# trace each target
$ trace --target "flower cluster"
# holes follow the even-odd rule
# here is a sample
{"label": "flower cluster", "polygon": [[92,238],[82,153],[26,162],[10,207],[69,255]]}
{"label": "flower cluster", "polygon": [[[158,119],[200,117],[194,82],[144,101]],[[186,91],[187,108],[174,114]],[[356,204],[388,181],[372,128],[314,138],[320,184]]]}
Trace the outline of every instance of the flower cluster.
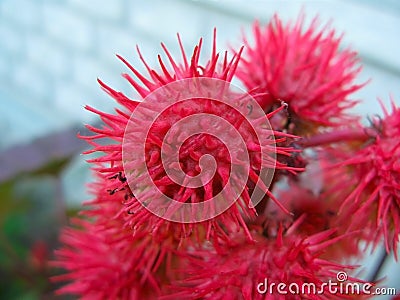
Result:
{"label": "flower cluster", "polygon": [[288,102],[291,120],[295,124],[294,130],[299,133],[308,135],[314,133],[319,127],[338,126],[354,121],[354,117],[348,116],[348,109],[358,102],[348,97],[363,86],[354,83],[354,79],[361,69],[356,52],[346,49],[339,52],[340,39],[334,31],[326,26],[319,30],[318,18],[314,19],[308,28],[304,28],[304,15],[300,16],[295,24],[284,24],[276,14],[266,26],[261,26],[257,21],[253,27],[255,44],[250,46],[245,38],[246,51],[241,68],[237,71],[237,76],[249,90],[256,90],[264,94],[257,98],[261,105],[267,110],[271,110],[282,101]]}
{"label": "flower cluster", "polygon": [[[283,234],[283,227],[280,227],[275,238],[268,238],[262,232],[262,228],[254,227],[252,233],[255,239],[255,243],[249,243],[239,234],[234,235],[228,245],[220,245],[226,251],[218,252],[208,248],[200,249],[188,257],[187,264],[182,272],[185,274],[184,279],[174,283],[173,293],[161,298],[166,299],[243,299],[247,300],[254,299],[301,299],[308,292],[302,293],[302,284],[306,283],[315,286],[315,291],[309,291],[311,297],[319,295],[323,299],[340,299],[346,294],[332,292],[322,283],[330,281],[337,282],[336,275],[338,271],[351,270],[351,266],[342,265],[320,258],[320,253],[326,250],[331,245],[339,241],[341,237],[332,238],[333,230],[324,231],[304,238],[296,234]],[[292,290],[292,296],[287,290],[280,293],[274,288],[280,284],[290,285],[300,288]],[[260,288],[267,281],[267,286]]]}
{"label": "flower cluster", "polygon": [[[400,110],[393,104],[391,113],[385,110],[382,118],[371,119],[369,126],[362,125],[360,119],[351,115],[349,109],[358,103],[351,95],[364,85],[356,84],[355,79],[361,68],[357,54],[352,50],[340,48],[341,39],[329,26],[321,27],[317,18],[307,27],[302,14],[295,24],[285,24],[275,15],[266,26],[254,22],[252,44],[244,37],[244,46],[233,53],[232,58],[217,52],[215,31],[210,57],[203,64],[200,59],[202,40],[195,46],[192,55],[187,55],[178,36],[182,58],[176,61],[162,43],[168,65],[158,56],[160,72],[148,65],[138,49],[138,55],[147,71],[147,76],[142,74],[122,57],[117,56],[133,74],[122,74],[138,94],[132,99],[99,80],[101,86],[120,106],[112,113],[101,112],[91,107],[85,108],[101,117],[103,128],[87,125],[94,135],[83,137],[93,148],[85,153],[100,153],[89,161],[97,178],[91,186],[93,197],[88,209],[84,210],[61,235],[62,248],[57,252],[56,266],[66,269],[67,273],[53,280],[70,282],[59,290],[59,294],[74,294],[87,299],[284,299],[283,295],[261,294],[256,285],[267,277],[270,283],[307,283],[323,289],[325,281],[335,280],[338,271],[351,272],[355,267],[346,264],[349,258],[359,258],[363,256],[362,245],[378,245],[384,239],[387,251],[396,253],[400,230]],[[326,290],[323,295],[308,295],[310,299],[328,299],[345,297]],[[243,84],[245,90],[234,87],[231,82],[236,76]],[[307,295],[296,294],[288,298],[301,299]],[[349,282],[360,283],[360,279],[349,277]]]}

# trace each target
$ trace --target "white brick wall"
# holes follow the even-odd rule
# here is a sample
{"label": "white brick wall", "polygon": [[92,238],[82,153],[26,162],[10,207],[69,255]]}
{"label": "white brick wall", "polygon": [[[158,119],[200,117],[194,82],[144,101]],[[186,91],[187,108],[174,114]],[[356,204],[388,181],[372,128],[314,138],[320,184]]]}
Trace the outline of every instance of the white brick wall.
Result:
{"label": "white brick wall", "polygon": [[[361,78],[374,78],[368,87],[359,93],[360,98],[368,98],[368,105],[359,108],[360,112],[376,111],[375,96],[381,96],[386,101],[390,92],[400,99],[398,84],[400,73],[400,59],[397,54],[400,44],[397,34],[400,23],[400,19],[394,10],[378,10],[373,6],[354,1],[293,2],[261,1],[214,1],[210,0],[196,1],[175,0],[167,2],[160,0],[137,1],[119,0],[112,1],[100,0],[68,0],[62,1],[30,0],[1,0],[0,5],[0,90],[8,91],[15,99],[0,99],[11,103],[17,101],[27,107],[36,106],[38,110],[62,117],[67,110],[68,121],[57,120],[66,125],[76,121],[80,123],[93,116],[82,112],[82,107],[86,102],[110,110],[113,102],[100,92],[95,78],[100,77],[115,87],[132,95],[132,89],[118,74],[128,71],[115,57],[115,53],[121,54],[140,70],[144,70],[136,55],[135,47],[138,43],[148,62],[156,68],[157,59],[156,54],[162,52],[159,42],[163,41],[175,57],[180,58],[175,33],[180,32],[187,52],[191,52],[200,35],[204,37],[204,56],[208,54],[213,27],[217,27],[219,49],[225,49],[228,42],[235,45],[240,44],[240,29],[249,30],[249,24],[255,18],[265,21],[277,10],[284,19],[295,18],[302,7],[311,16],[319,12],[322,20],[332,19],[335,27],[346,32],[344,42],[359,50],[367,65]],[[52,128],[37,134],[46,134]]]}
{"label": "white brick wall", "polygon": [[109,20],[118,22],[120,17],[123,13],[126,8],[124,1],[109,1],[87,0],[83,1],[79,0],[70,0],[66,2],[68,6],[69,5],[73,8],[75,8],[80,11],[87,15],[88,18],[92,18],[97,19],[102,21],[106,20],[109,21]]}
{"label": "white brick wall", "polygon": [[26,41],[26,48],[28,63],[34,65],[39,66],[50,73],[52,77],[59,78],[65,78],[68,73],[70,68],[71,56],[66,49],[64,49],[62,45],[56,43],[40,33],[36,33],[27,36]]}
{"label": "white brick wall", "polygon": [[6,58],[11,57],[19,57],[23,51],[24,45],[24,41],[23,32],[18,34],[17,30],[13,29],[10,23],[5,19],[0,19],[0,39],[1,43],[0,52],[2,55],[2,60],[6,61]]}
{"label": "white brick wall", "polygon": [[97,38],[97,42],[99,46],[98,50],[100,55],[106,60],[115,58],[114,54],[119,53],[123,55],[131,55],[134,53],[136,44],[134,30],[131,30],[113,25],[109,26],[105,25],[106,26],[98,26],[96,29]]}
{"label": "white brick wall", "polygon": [[91,51],[94,47],[94,34],[93,36],[94,25],[90,19],[79,13],[68,6],[61,3],[53,2],[55,3],[48,4],[43,7],[44,23],[45,34],[50,36],[56,41],[60,42],[71,49],[71,51]]}
{"label": "white brick wall", "polygon": [[13,22],[16,26],[20,26],[22,28],[30,28],[31,30],[38,27],[40,24],[42,4],[41,1],[19,0],[15,0],[11,1],[2,1],[1,6],[2,17],[8,20]]}
{"label": "white brick wall", "polygon": [[199,13],[193,6],[183,2],[179,5],[173,2],[172,5],[165,5],[165,1],[159,0],[154,0],[140,3],[135,1],[131,2],[129,11],[130,13],[129,20],[130,26],[134,29],[139,29],[154,39],[169,44],[176,41],[176,33],[179,32],[184,38],[185,46],[193,46],[196,42],[202,33],[200,31],[204,23],[208,24],[209,20],[207,14]]}
{"label": "white brick wall", "polygon": [[[28,65],[23,62],[18,62],[15,66],[12,75],[13,75],[12,79],[17,86],[23,86],[26,93],[29,94],[29,99],[24,99],[24,101],[28,106],[32,105],[37,105],[36,99],[45,99],[48,95],[48,89],[51,90],[51,86],[41,70],[32,64]],[[43,102],[39,104],[44,104]]]}

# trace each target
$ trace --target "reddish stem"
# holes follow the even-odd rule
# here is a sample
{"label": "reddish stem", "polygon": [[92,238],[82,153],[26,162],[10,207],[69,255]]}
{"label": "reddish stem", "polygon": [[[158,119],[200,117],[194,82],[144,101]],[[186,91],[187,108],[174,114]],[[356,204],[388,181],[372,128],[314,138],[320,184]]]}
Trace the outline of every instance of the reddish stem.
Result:
{"label": "reddish stem", "polygon": [[377,134],[376,130],[369,128],[359,128],[355,129],[345,129],[322,133],[313,136],[309,138],[304,138],[297,143],[304,148],[308,147],[312,147],[329,144],[348,141],[358,141],[362,142],[376,136]]}
{"label": "reddish stem", "polygon": [[[265,198],[256,205],[256,210],[258,215],[263,215],[266,208],[267,204],[270,199],[269,197],[263,197]],[[272,191],[274,185],[276,181],[276,178],[274,178],[274,179],[271,183],[269,187],[268,186],[269,191]]]}

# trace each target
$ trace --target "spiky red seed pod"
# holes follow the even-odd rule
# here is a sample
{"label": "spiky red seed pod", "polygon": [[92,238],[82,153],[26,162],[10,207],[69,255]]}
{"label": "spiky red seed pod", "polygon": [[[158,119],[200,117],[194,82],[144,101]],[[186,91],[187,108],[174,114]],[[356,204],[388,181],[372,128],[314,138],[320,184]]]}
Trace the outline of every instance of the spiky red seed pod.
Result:
{"label": "spiky red seed pod", "polygon": [[[57,261],[53,265],[66,269],[67,273],[53,278],[54,281],[68,281],[69,283],[58,290],[56,294],[70,294],[79,296],[83,299],[148,299],[153,298],[160,294],[161,277],[157,266],[164,265],[168,251],[167,246],[151,240],[151,236],[146,233],[137,234],[133,236],[130,230],[122,227],[123,225],[117,222],[110,222],[108,225],[74,219],[74,224],[80,228],[68,228],[63,231],[61,237],[63,248],[56,251]],[[165,278],[163,282],[169,282]]]}
{"label": "spiky red seed pod", "polygon": [[[313,299],[341,299],[346,296],[339,293],[333,294],[321,284],[329,280],[336,282],[338,271],[344,272],[353,268],[349,266],[331,262],[320,258],[322,252],[330,245],[338,241],[341,237],[333,238],[331,237],[335,230],[324,231],[305,238],[295,234],[284,235],[281,226],[276,238],[266,238],[259,232],[253,232],[255,243],[248,243],[243,236],[236,235],[231,244],[221,247],[226,251],[217,253],[208,248],[191,252],[188,265],[181,270],[187,277],[171,286],[172,294],[161,299],[242,299],[246,300],[255,299],[302,299],[306,297]],[[279,283],[299,286],[299,294],[291,294],[288,290],[286,294],[279,294],[277,287]],[[309,284],[315,284],[316,290],[323,289],[324,293],[316,294],[309,293],[301,294],[301,290],[304,283]],[[260,288],[260,284],[264,284],[267,278],[267,285]],[[353,281],[359,281],[354,278],[349,278]]]}
{"label": "spiky red seed pod", "polygon": [[400,230],[400,121],[400,110],[392,101],[392,112],[390,113],[383,107],[384,115],[382,119],[378,118],[372,120],[376,133],[368,142],[363,144],[358,150],[345,153],[340,151],[336,153],[336,157],[346,158],[340,165],[348,168],[350,172],[350,176],[344,177],[342,184],[351,188],[341,207],[341,213],[346,216],[350,216],[353,224],[352,228],[367,228],[376,233],[377,241],[383,236],[385,241],[386,248],[388,252],[392,249],[397,258],[397,247],[399,242]]}
{"label": "spiky red seed pod", "polygon": [[[184,252],[190,247],[201,244],[216,232],[221,236],[227,237],[226,232],[236,231],[242,228],[246,231],[245,218],[255,214],[255,210],[248,207],[251,193],[250,189],[244,189],[241,200],[215,219],[205,221],[203,224],[182,224],[166,220],[147,210],[135,196],[124,168],[125,162],[123,152],[123,143],[131,116],[142,102],[130,99],[99,81],[104,90],[112,96],[123,108],[116,110],[116,114],[104,113],[88,106],[87,109],[99,115],[104,123],[102,128],[87,126],[96,135],[84,137],[94,148],[85,153],[101,152],[102,156],[91,159],[97,180],[91,187],[95,199],[88,204],[92,207],[83,213],[84,218],[89,218],[91,222],[79,220],[74,221],[79,228],[65,230],[61,237],[64,247],[57,252],[57,265],[66,269],[68,273],[55,280],[71,280],[70,284],[60,290],[60,293],[72,293],[87,298],[100,298],[142,299],[160,294],[161,290],[170,280],[172,268],[168,258],[172,252],[178,250]],[[222,104],[213,104],[194,98],[187,102],[191,106],[183,107],[178,105],[164,111],[161,119],[155,122],[149,139],[137,146],[145,148],[145,161],[155,184],[168,195],[181,196],[179,186],[168,180],[159,156],[160,141],[167,130],[180,118],[187,117],[193,110],[220,116],[240,128],[239,132],[248,143],[245,151],[250,153],[250,181],[256,182],[263,166],[271,168],[276,165],[272,154],[270,160],[262,161],[259,154],[261,146],[253,138],[255,129],[250,128],[242,117]],[[146,79],[122,58],[120,58],[132,71],[144,86],[140,85],[128,75],[123,75],[145,100],[155,91],[171,83],[190,78],[200,82],[202,78],[216,79],[227,82],[231,81],[239,59],[239,54],[228,63],[227,56],[219,66],[214,37],[213,51],[210,59],[203,68],[199,63],[201,42],[195,49],[189,63],[182,46],[183,64],[178,66],[163,45],[173,70],[169,72],[160,58],[161,74],[154,71],[143,61],[151,79]],[[212,153],[219,167],[220,181],[204,187],[195,193],[197,201],[205,201],[225,183],[227,154],[223,144],[209,137],[197,137],[189,140],[180,158],[186,172],[197,170],[200,156]],[[206,92],[219,93],[220,83],[201,86]],[[290,149],[277,147],[278,154],[290,156]],[[259,122],[267,121],[273,114],[265,115],[261,109],[262,115]],[[290,167],[277,163],[278,167],[292,171]],[[286,135],[277,133],[278,141],[282,141]],[[275,149],[275,141],[271,140],[271,150]],[[239,101],[236,95],[232,94],[234,101]],[[264,185],[265,193],[270,193]],[[134,152],[132,147],[127,152]],[[246,236],[251,239],[250,232]]]}
{"label": "spiky red seed pod", "polygon": [[56,282],[68,282],[56,292],[60,295],[68,294],[78,296],[82,299],[152,299],[162,294],[163,286],[169,283],[171,279],[176,278],[171,265],[175,259],[173,251],[183,248],[190,244],[190,240],[183,241],[167,228],[156,236],[152,236],[149,232],[143,230],[132,233],[132,229],[125,225],[126,221],[124,216],[119,216],[121,203],[124,199],[122,193],[110,195],[106,191],[110,182],[107,177],[98,175],[96,183],[91,184],[91,191],[95,193],[95,199],[88,203],[90,208],[81,212],[79,218],[72,218],[70,227],[63,230],[60,235],[62,247],[55,251],[56,260],[51,265],[65,269],[65,274],[51,278]]}
{"label": "spiky red seed pod", "polygon": [[[280,225],[287,229],[295,223],[299,223],[299,225],[291,229],[294,234],[306,237],[331,229],[336,229],[335,233],[332,234],[332,238],[345,235],[348,232],[351,222],[349,218],[338,215],[339,208],[344,198],[333,194],[331,188],[334,183],[337,173],[331,170],[320,170],[321,174],[315,173],[302,173],[303,178],[308,179],[313,178],[310,176],[328,177],[328,181],[324,180],[321,186],[313,191],[301,185],[301,182],[290,182],[287,188],[276,191],[274,191],[281,203],[291,211],[292,215],[283,214],[279,208],[273,203],[269,203],[265,212],[265,221],[262,223],[266,234],[269,236],[275,236]],[[368,231],[360,231],[349,236],[343,237],[340,240],[326,248],[322,257],[331,261],[347,261],[351,258],[361,257],[361,247],[360,242],[369,240],[370,234]],[[332,172],[336,174],[327,175],[329,172]]]}
{"label": "spiky red seed pod", "polygon": [[289,105],[290,119],[273,128],[279,129],[288,122],[294,123],[296,132],[312,133],[320,126],[340,126],[355,119],[346,114],[346,109],[354,106],[357,102],[348,97],[363,86],[354,83],[354,79],[361,69],[356,53],[347,49],[339,50],[341,39],[335,32],[326,26],[319,29],[318,17],[314,19],[307,28],[302,13],[295,24],[288,23],[284,24],[276,14],[267,25],[263,26],[256,22],[253,26],[253,34],[254,44],[252,45],[244,38],[246,49],[243,56],[243,61],[236,74],[249,90],[255,90],[263,94],[257,98],[261,106],[267,111],[284,101]]}
{"label": "spiky red seed pod", "polygon": [[[99,81],[104,90],[123,106],[123,110],[116,109],[116,114],[103,113],[87,106],[87,109],[99,115],[104,123],[104,128],[87,127],[97,135],[84,137],[94,148],[86,153],[103,152],[103,156],[90,160],[95,166],[95,170],[107,176],[112,182],[108,191],[112,195],[116,193],[123,193],[125,201],[120,213],[126,215],[126,225],[135,228],[146,229],[154,234],[161,228],[165,226],[174,226],[176,230],[186,236],[193,231],[199,230],[197,234],[210,238],[214,231],[222,230],[235,231],[241,228],[246,228],[244,218],[250,218],[256,215],[255,209],[248,207],[252,193],[251,188],[245,187],[238,201],[225,212],[216,218],[205,221],[199,226],[195,224],[171,224],[167,221],[149,212],[135,196],[136,191],[131,189],[123,164],[122,144],[132,113],[135,113],[140,102],[129,98],[120,92],[116,91]],[[226,168],[226,149],[211,137],[203,136],[192,137],[180,153],[180,162],[186,171],[196,173],[200,162],[200,157],[206,154],[210,154],[216,159],[218,170],[213,181],[195,190],[191,189],[184,189],[168,178],[163,166],[160,154],[160,143],[165,134],[178,119],[188,116],[193,111],[206,113],[224,117],[232,123],[243,123],[243,118],[236,118],[233,110],[229,111],[226,106],[193,99],[190,107],[177,106],[163,112],[160,123],[155,122],[145,146],[146,165],[149,169],[155,185],[165,194],[179,202],[201,202],[216,194],[226,183],[228,174]],[[228,83],[232,80],[240,58],[240,52],[228,62],[226,53],[221,65],[219,65],[219,55],[216,51],[216,43],[214,35],[211,57],[204,66],[200,65],[199,60],[202,41],[195,47],[192,57],[188,59],[179,41],[182,52],[182,65],[175,62],[163,44],[162,45],[170,62],[172,70],[170,72],[159,57],[162,73],[158,73],[149,67],[138,52],[151,78],[146,78],[127,62],[123,58],[119,57],[137,77],[141,84],[136,81],[128,74],[123,75],[144,99],[169,84],[190,78],[206,78],[224,81]],[[253,129],[245,126],[240,126],[240,133],[246,141],[250,160],[249,182],[257,183],[261,169],[265,167],[260,160],[260,144],[253,140]],[[203,91],[209,89],[211,94],[218,94],[219,90],[212,89],[221,88],[219,84],[200,87]],[[276,152],[290,157],[291,148],[277,147]],[[103,144],[95,141],[103,138],[115,140],[117,143]],[[276,166],[293,172],[297,169],[276,162]],[[278,137],[277,142],[285,138],[285,133],[271,132]],[[262,183],[260,188],[269,196],[273,197],[266,186]],[[262,117],[266,122],[275,112]],[[275,145],[271,145],[271,154],[273,154]],[[272,159],[269,169],[275,164]]]}

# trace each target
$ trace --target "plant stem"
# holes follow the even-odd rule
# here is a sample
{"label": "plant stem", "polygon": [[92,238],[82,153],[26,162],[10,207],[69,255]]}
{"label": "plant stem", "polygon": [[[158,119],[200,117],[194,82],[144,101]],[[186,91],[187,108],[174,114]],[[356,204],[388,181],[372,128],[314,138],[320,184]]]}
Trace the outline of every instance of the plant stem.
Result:
{"label": "plant stem", "polygon": [[363,142],[367,140],[372,137],[376,137],[377,133],[374,129],[370,128],[358,128],[354,129],[346,129],[336,130],[329,132],[321,133],[313,136],[309,138],[304,138],[297,143],[304,148],[308,147],[312,147],[341,142],[348,141],[358,141]]}

